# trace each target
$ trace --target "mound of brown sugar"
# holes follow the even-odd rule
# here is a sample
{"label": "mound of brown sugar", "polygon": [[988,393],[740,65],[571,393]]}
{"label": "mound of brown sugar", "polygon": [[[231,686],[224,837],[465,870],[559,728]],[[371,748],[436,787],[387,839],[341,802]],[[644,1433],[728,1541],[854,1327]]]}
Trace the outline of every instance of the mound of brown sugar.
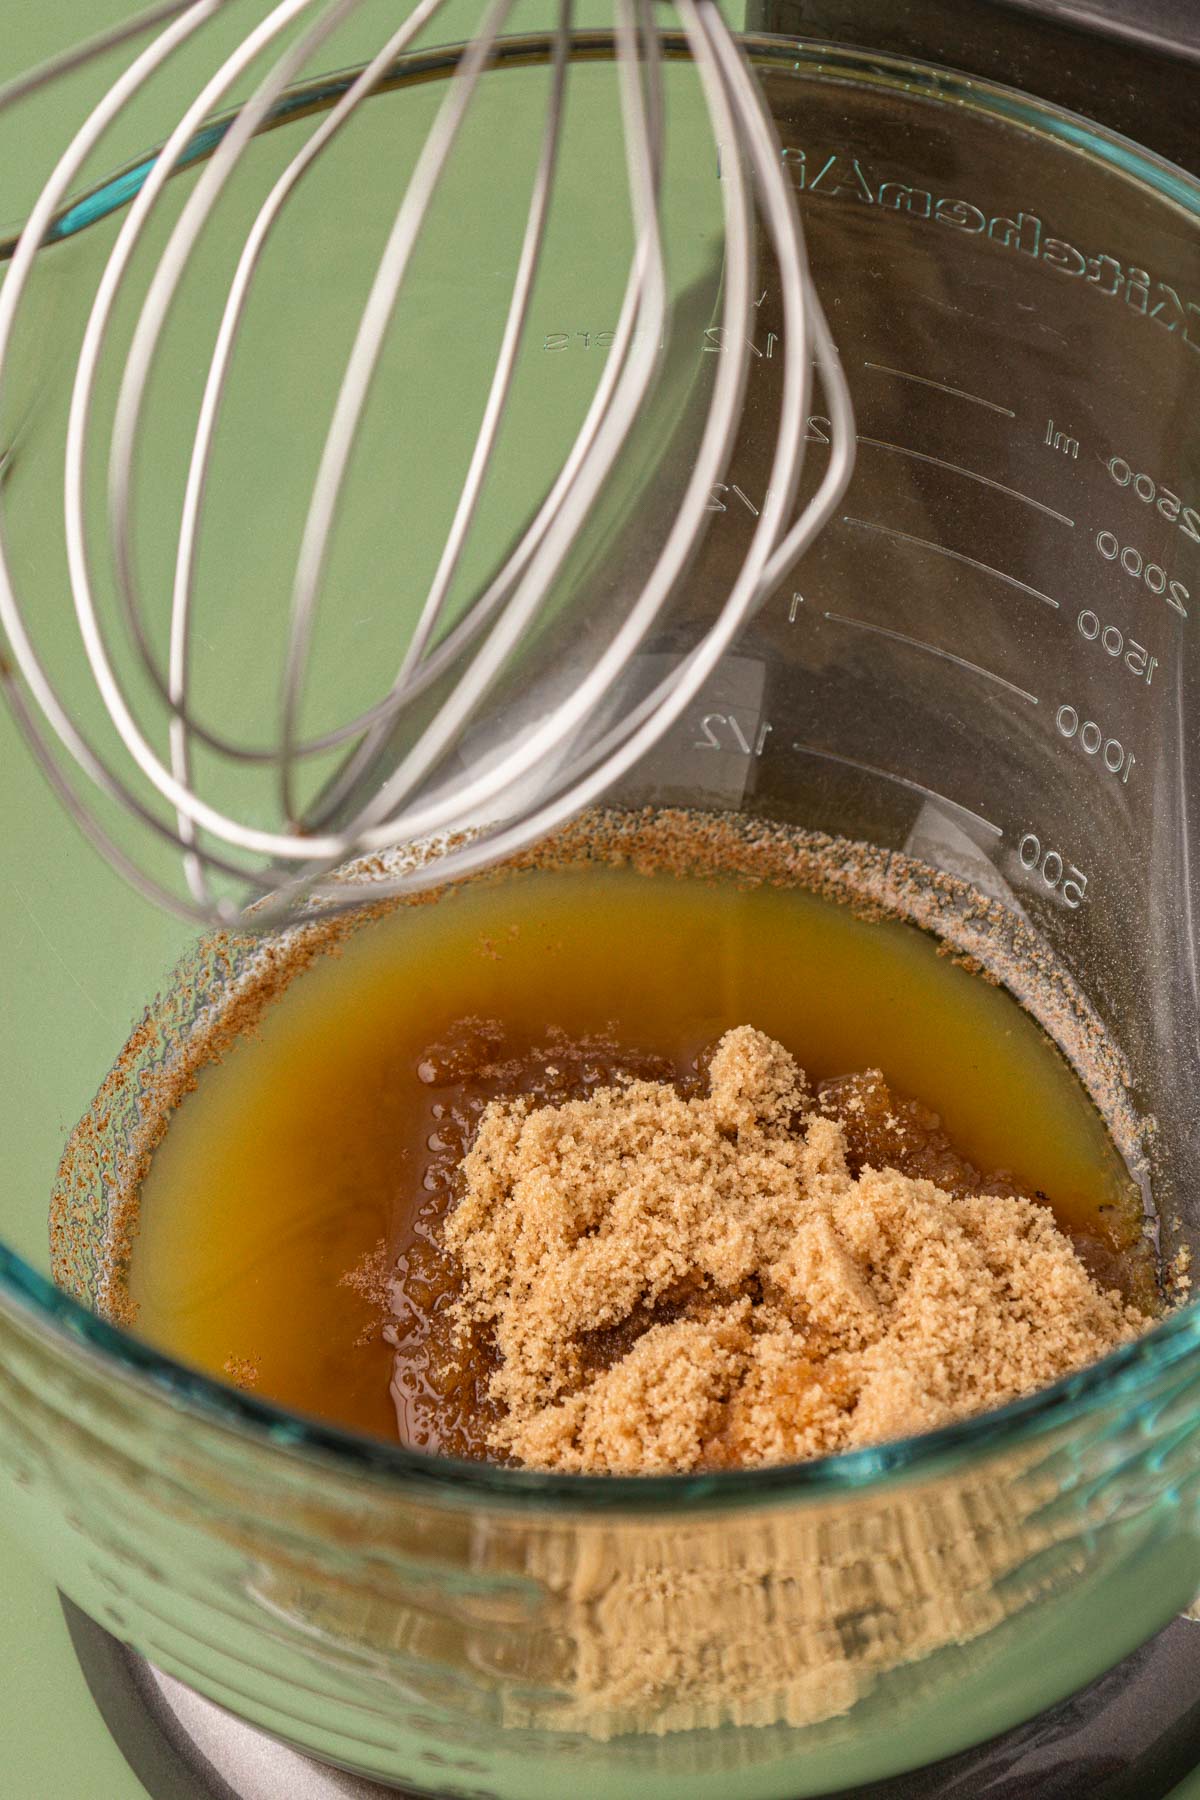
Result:
{"label": "mound of brown sugar", "polygon": [[1092,1361],[1151,1323],[1117,1293],[1096,1286],[1047,1208],[1023,1196],[951,1193],[930,1180],[866,1166],[850,1176],[845,1127],[819,1111],[802,1073],[783,1047],[747,1025],[725,1033],[711,1059],[708,1093],[689,1098],[667,1083],[633,1080],[557,1106],[493,1101],[462,1166],[463,1196],[446,1220],[444,1241],[463,1277],[456,1308],[462,1331],[484,1327],[495,1344],[493,1449],[531,1466],[578,1473],[675,1471],[798,1460],[925,1430],[1016,1398]]}

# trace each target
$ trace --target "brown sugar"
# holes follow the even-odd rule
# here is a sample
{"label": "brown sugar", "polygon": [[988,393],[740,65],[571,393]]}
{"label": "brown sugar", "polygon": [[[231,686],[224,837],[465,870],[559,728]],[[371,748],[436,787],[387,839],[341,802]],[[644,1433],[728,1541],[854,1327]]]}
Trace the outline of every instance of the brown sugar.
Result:
{"label": "brown sugar", "polygon": [[[591,1473],[667,1472],[794,1461],[926,1430],[1017,1398],[1093,1361],[1152,1322],[1116,1290],[1098,1285],[1046,1206],[974,1171],[920,1112],[894,1100],[878,1076],[854,1076],[815,1095],[786,1049],[746,1025],[724,1033],[709,1062],[706,1091],[689,1092],[670,1082],[630,1078],[576,1099],[533,1105],[527,1097],[492,1100],[462,1161],[460,1199],[444,1220],[442,1247],[458,1265],[451,1338],[463,1366],[441,1371],[450,1388],[486,1344],[490,1450],[538,1468]],[[903,1173],[906,1147],[919,1160]]]}
{"label": "brown sugar", "polygon": [[[227,1363],[254,1360],[258,1398],[422,1452],[487,1459],[493,1336],[481,1326],[470,1358],[450,1328],[459,1271],[443,1247],[444,1218],[461,1196],[460,1165],[491,1100],[560,1105],[632,1076],[703,1092],[706,1048],[748,1018],[795,1053],[817,1094],[871,1086],[864,1135],[839,1101],[851,1175],[863,1161],[920,1175],[935,1131],[981,1174],[972,1192],[997,1187],[990,1171],[1011,1164],[1015,1190],[1045,1200],[1102,1287],[1118,1286],[1148,1314],[1178,1297],[1170,1214],[1162,1220],[1165,1293],[1160,1287],[1150,1199],[1154,1135],[1132,1106],[1129,1072],[1076,990],[1062,986],[1013,916],[901,857],[747,819],[663,813],[593,816],[511,868],[420,902],[314,922],[281,941],[215,940],[198,946],[150,1010],[68,1147],[53,1210],[54,1270],[71,1291],[187,1364],[228,1380]],[[639,1312],[582,1341],[587,1358],[610,1361],[646,1328]],[[1000,986],[985,984],[937,953],[946,941],[975,961],[991,952]],[[918,1095],[941,1116],[929,1133],[904,1094]],[[683,1294],[656,1304],[656,1322],[683,1315]],[[884,1143],[888,1112],[913,1124]],[[881,1062],[887,1077],[852,1076]],[[476,954],[486,936],[499,956]]]}

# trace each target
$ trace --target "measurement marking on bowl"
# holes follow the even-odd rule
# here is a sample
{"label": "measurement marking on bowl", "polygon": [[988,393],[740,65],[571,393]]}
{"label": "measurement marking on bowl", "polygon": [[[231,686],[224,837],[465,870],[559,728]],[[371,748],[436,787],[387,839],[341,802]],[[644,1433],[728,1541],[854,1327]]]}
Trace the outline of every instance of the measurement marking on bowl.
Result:
{"label": "measurement marking on bowl", "polygon": [[962,552],[879,523],[865,520],[849,515],[842,515],[842,523],[857,528],[876,532],[963,563],[996,578],[1057,610],[1060,606],[1060,602],[1004,571],[987,564]]}
{"label": "measurement marking on bowl", "polygon": [[877,448],[905,456],[958,474],[1021,501],[1069,527],[1074,527],[1075,520],[1031,496],[967,468],[936,456],[905,446],[859,434],[857,441],[860,445]]}
{"label": "measurement marking on bowl", "polygon": [[915,373],[903,371],[865,359],[863,367],[898,378],[934,388],[954,396],[982,406],[1004,416],[1015,419],[1017,413],[1010,408],[939,380]]}
{"label": "measurement marking on bowl", "polygon": [[828,620],[888,638],[943,659],[973,674],[993,682],[1034,705],[1039,704],[1038,696],[1021,688],[1000,675],[954,653],[920,639],[874,623],[829,611],[823,615]]}
{"label": "measurement marking on bowl", "polygon": [[962,814],[998,838],[1003,838],[1004,834],[1001,827],[959,802],[913,779],[859,760],[821,749],[795,740],[792,745],[793,751],[836,763],[857,771],[889,781]]}

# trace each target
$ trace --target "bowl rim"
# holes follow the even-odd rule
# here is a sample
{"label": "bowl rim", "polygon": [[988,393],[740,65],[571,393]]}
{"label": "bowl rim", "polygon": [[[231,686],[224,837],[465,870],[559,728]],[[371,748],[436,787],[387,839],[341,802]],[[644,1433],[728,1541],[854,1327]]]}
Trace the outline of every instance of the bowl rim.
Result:
{"label": "bowl rim", "polygon": [[[329,1425],[235,1389],[158,1351],[94,1314],[0,1241],[0,1306],[23,1321],[52,1353],[84,1358],[100,1372],[201,1422],[266,1449],[299,1455],[392,1490],[458,1503],[474,1500],[529,1509],[643,1513],[822,1498],[918,1477],[933,1478],[965,1458],[1013,1450],[1116,1402],[1144,1397],[1152,1383],[1200,1343],[1200,1300],[1179,1307],[1147,1332],[1092,1365],[1003,1407],[915,1436],[793,1464],[685,1475],[609,1476],[564,1475],[471,1462],[404,1448]],[[749,34],[740,39],[758,71],[860,86],[903,86],[907,95],[992,117],[1054,140],[1149,188],[1200,224],[1200,180],[1125,137],[1021,91],[914,60],[810,40]],[[62,242],[132,202],[154,163],[150,152],[66,203],[47,232],[46,244]],[[358,72],[350,68],[298,84],[284,94],[260,130],[272,130],[334,104]],[[451,44],[401,56],[374,92],[380,94],[444,78],[455,68],[461,47]],[[492,72],[544,64],[554,47],[550,34],[532,33],[500,39]],[[181,168],[210,156],[237,114],[232,109],[203,126],[181,158]],[[573,61],[613,59],[612,32],[573,33]],[[687,54],[681,33],[662,35],[668,58]],[[0,239],[0,265],[15,249],[16,236]]]}
{"label": "bowl rim", "polygon": [[230,1386],[155,1349],[91,1311],[0,1244],[0,1309],[21,1315],[45,1348],[77,1363],[80,1355],[107,1383],[114,1372],[133,1397],[152,1395],[173,1410],[261,1448],[335,1468],[342,1475],[399,1493],[457,1504],[474,1501],[521,1509],[638,1514],[722,1509],[746,1502],[816,1501],[869,1489],[874,1495],[904,1480],[938,1478],[965,1462],[1029,1447],[1109,1404],[1143,1402],[1152,1383],[1190,1353],[1200,1339],[1200,1301],[1191,1302],[1097,1362],[1004,1406],[928,1432],[802,1462],[700,1473],[622,1476],[558,1474],[429,1454],[327,1424]]}
{"label": "bowl rim", "polygon": [[[755,68],[765,73],[801,76],[853,85],[902,86],[907,98],[917,97],[1010,121],[1088,155],[1139,181],[1200,220],[1200,179],[1132,140],[1084,117],[1011,87],[921,61],[858,47],[763,33],[741,33],[737,36]],[[45,246],[68,239],[131,203],[149,175],[158,152],[155,147],[63,203],[47,230]],[[335,105],[361,70],[358,64],[292,85],[276,102],[255,133],[260,136]],[[452,42],[399,56],[367,98],[443,79],[456,69],[463,45]],[[524,33],[499,38],[490,75],[515,68],[544,66],[553,54],[555,41],[549,33]],[[210,158],[239,115],[236,105],[218,113],[198,129],[180,155],[175,174]],[[579,30],[572,33],[572,62],[613,61],[617,40],[611,31]],[[689,61],[688,41],[680,31],[659,34],[665,61]],[[0,236],[0,265],[13,255],[20,228]]]}

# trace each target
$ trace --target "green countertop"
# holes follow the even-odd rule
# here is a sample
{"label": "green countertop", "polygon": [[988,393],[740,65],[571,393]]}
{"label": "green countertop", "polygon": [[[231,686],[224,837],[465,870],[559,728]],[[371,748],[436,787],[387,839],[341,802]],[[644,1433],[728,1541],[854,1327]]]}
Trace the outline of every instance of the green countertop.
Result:
{"label": "green countertop", "polygon": [[[0,1536],[0,1641],[9,1647],[0,1678],[0,1730],[4,1749],[0,1789],[7,1800],[146,1800],[146,1790],[131,1771],[100,1720],[78,1667],[52,1581]],[[1169,1800],[1200,1800],[1199,1771],[1176,1788]]]}
{"label": "green countertop", "polygon": [[[0,1791],[7,1800],[144,1800],[145,1789],[129,1769],[98,1716],[74,1656],[52,1581],[21,1552],[0,1536],[0,1739],[3,1749]],[[135,0],[7,0],[0,44],[0,81],[131,12]],[[0,119],[0,220],[18,220],[62,139],[64,112],[57,96],[40,98]],[[377,43],[380,18],[395,20],[395,0],[367,0],[351,26],[339,35],[331,62],[344,65]],[[479,0],[450,0],[437,22],[437,39],[450,40],[468,34],[479,11]],[[535,0],[514,16],[513,30],[538,29],[550,16],[546,0]],[[78,102],[85,94],[102,90],[103,76],[91,71],[71,79],[72,118],[78,118]],[[612,10],[598,0],[584,0],[576,9],[579,26],[607,24]],[[143,140],[121,142],[118,133],[105,156],[109,168],[144,146]],[[255,9],[241,6],[214,28],[232,38]],[[1200,1800],[1199,1772],[1175,1790],[1176,1800]],[[190,69],[179,68],[180,93],[189,82]],[[104,1031],[119,1042],[119,1019]]]}
{"label": "green countertop", "polygon": [[74,1654],[53,1582],[7,1539],[0,1536],[0,1642],[5,1646],[0,1684],[0,1737],[3,1747],[0,1787],[8,1800],[145,1800],[146,1791],[130,1770],[97,1713]]}
{"label": "green countertop", "polygon": [[[78,1667],[52,1580],[4,1536],[0,1536],[0,1790],[5,1800],[144,1800],[145,1793],[99,1718]],[[0,115],[0,224],[18,223],[80,120],[87,100],[99,96],[120,66],[121,54]],[[55,957],[66,973],[73,1013],[98,1014],[80,952],[22,897],[25,886],[39,896],[53,884],[36,857],[52,858],[55,831],[71,846],[70,827],[39,817],[37,846],[9,839],[0,886],[34,948],[14,942],[13,984],[25,969],[35,983],[45,971],[37,956]],[[0,32],[0,83],[147,6],[141,0],[6,0]],[[369,54],[396,23],[396,0],[365,0],[359,11],[327,48],[327,67],[344,67]],[[153,138],[140,111],[136,125],[116,128],[90,172],[97,177],[144,149]],[[469,35],[481,10],[480,0],[448,0],[426,41],[448,43]],[[199,61],[188,53],[179,56],[163,89],[160,131],[169,128],[171,110],[195,93]],[[207,68],[214,41],[232,44],[267,7],[249,0],[205,29]],[[110,1056],[140,1004],[133,971],[131,988],[109,1018],[97,1020]],[[539,30],[553,17],[549,0],[530,0],[513,14],[512,30]],[[164,921],[148,953],[156,970],[170,965],[178,946],[179,928]],[[575,17],[580,28],[607,24],[613,15],[605,0],[578,0]],[[27,1144],[7,1143],[15,1162],[47,1167],[45,1148],[26,1125]],[[21,993],[9,983],[3,992],[6,1042]],[[56,1115],[49,1127],[60,1145],[70,1119]],[[50,807],[49,795],[31,781],[32,805]],[[114,910],[129,903],[122,890],[104,888]],[[79,928],[88,938],[95,922],[75,906]],[[21,1079],[37,1083],[44,1071],[26,1066]],[[104,885],[107,873],[97,868],[95,882]]]}

